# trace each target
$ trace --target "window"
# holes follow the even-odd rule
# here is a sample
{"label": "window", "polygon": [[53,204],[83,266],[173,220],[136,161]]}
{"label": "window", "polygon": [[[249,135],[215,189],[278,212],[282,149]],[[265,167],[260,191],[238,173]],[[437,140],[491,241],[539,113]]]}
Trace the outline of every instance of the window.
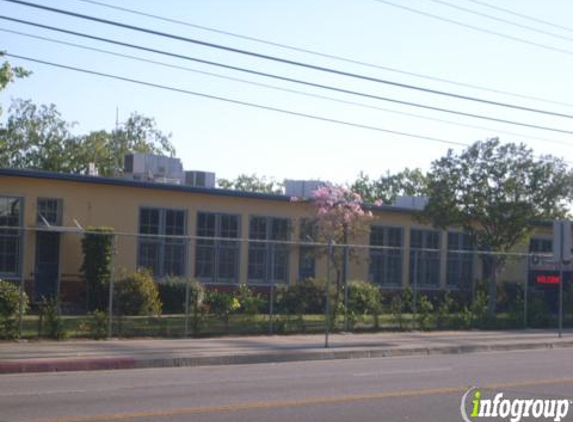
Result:
{"label": "window", "polygon": [[[315,274],[316,248],[313,246],[305,245],[301,245],[299,249],[299,280],[304,280],[308,278],[314,278]],[[300,225],[300,238],[301,242],[312,242],[316,241],[317,226],[315,222],[303,219]]]}
{"label": "window", "polygon": [[4,197],[0,197],[0,228],[0,257],[0,276],[11,278],[17,277],[20,273],[20,259],[22,240],[22,233],[19,229],[22,225],[22,200],[18,198]]}
{"label": "window", "polygon": [[[238,240],[240,231],[239,216],[234,215],[200,212],[197,219],[197,236],[201,238],[197,240],[196,244],[195,269],[195,276],[205,282],[222,283],[238,283],[239,251],[240,244]],[[203,238],[214,238],[213,240]]]}
{"label": "window", "polygon": [[403,252],[402,248],[403,240],[403,229],[395,227],[372,226],[370,232],[370,246],[377,246],[383,248],[370,248],[370,264],[369,273],[371,282],[385,286],[402,286],[402,272]]}
{"label": "window", "polygon": [[46,225],[58,226],[62,225],[62,201],[59,199],[42,198],[38,198],[37,205],[37,224],[42,225]]}
{"label": "window", "polygon": [[439,247],[440,241],[440,237],[439,232],[434,230],[412,229],[410,243],[410,286],[414,285],[426,287],[439,287],[440,261]]}
{"label": "window", "polygon": [[471,285],[473,276],[474,260],[474,252],[475,248],[471,236],[465,233],[460,233],[448,232],[447,259],[446,283],[448,287],[459,287]]}
{"label": "window", "polygon": [[170,275],[177,276],[183,276],[185,272],[186,240],[174,236],[182,236],[186,235],[185,224],[185,211],[168,209],[152,208],[141,208],[139,219],[139,242],[138,267],[148,268],[152,270],[154,276],[161,277]]}
{"label": "window", "polygon": [[248,270],[248,278],[250,282],[263,284],[286,283],[288,279],[288,271],[289,255],[288,246],[278,242],[288,240],[289,226],[289,220],[282,218],[260,217],[251,217],[249,231],[249,239],[255,242],[249,241]]}
{"label": "window", "polygon": [[546,253],[544,254],[552,253],[552,239],[533,238],[530,240],[529,251],[532,253]]}

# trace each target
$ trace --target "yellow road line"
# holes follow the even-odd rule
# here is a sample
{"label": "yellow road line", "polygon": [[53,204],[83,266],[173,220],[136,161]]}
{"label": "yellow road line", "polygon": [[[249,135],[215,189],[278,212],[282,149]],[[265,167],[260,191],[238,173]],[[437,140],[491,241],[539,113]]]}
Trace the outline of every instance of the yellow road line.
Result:
{"label": "yellow road line", "polygon": [[[379,399],[413,397],[418,396],[462,393],[469,387],[448,387],[406,390],[391,392],[386,392],[358,395],[350,395],[334,397],[317,397],[294,400],[272,401],[258,401],[225,405],[188,407],[140,412],[131,412],[92,416],[60,417],[41,419],[15,420],[6,422],[96,422],[119,421],[128,419],[149,418],[157,418],[201,414],[231,413],[232,412],[267,409],[274,409],[354,402]],[[561,378],[559,379],[547,379],[512,382],[493,384],[481,387],[485,389],[497,389],[557,384],[573,384],[573,378]]]}

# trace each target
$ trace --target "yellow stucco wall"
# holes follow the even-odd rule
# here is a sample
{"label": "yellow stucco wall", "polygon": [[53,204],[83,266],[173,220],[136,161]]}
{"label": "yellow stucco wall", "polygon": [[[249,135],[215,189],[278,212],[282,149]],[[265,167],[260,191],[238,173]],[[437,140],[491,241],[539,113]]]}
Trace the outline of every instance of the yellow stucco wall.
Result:
{"label": "yellow stucco wall", "polygon": [[[197,213],[201,211],[239,214],[241,227],[240,238],[248,238],[250,216],[262,216],[283,217],[291,219],[293,229],[290,239],[298,240],[299,219],[312,217],[312,212],[307,204],[266,199],[226,196],[203,193],[165,190],[128,186],[105,185],[93,183],[0,175],[0,196],[15,196],[24,198],[24,227],[36,228],[36,205],[38,197],[63,199],[63,227],[76,227],[76,222],[85,228],[92,226],[111,226],[120,234],[117,241],[116,269],[131,271],[135,269],[137,261],[137,238],[132,235],[138,233],[138,216],[140,207],[154,207],[183,209],[187,211],[187,235],[196,234]],[[428,228],[413,220],[410,212],[378,211],[368,224],[402,227],[404,235],[404,248],[402,266],[402,285],[407,285],[409,277],[409,249],[411,228]],[[81,234],[65,233],[61,236],[61,254],[60,270],[62,280],[79,280],[79,269],[82,261]],[[357,259],[350,262],[349,279],[369,280],[368,248],[356,248]],[[24,279],[31,280],[33,276],[35,255],[35,233],[29,230],[24,237]],[[509,262],[501,276],[501,280],[521,282],[527,277],[527,264],[523,262]],[[442,232],[440,238],[441,253],[440,266],[440,287],[445,288],[447,257],[447,232]],[[240,249],[239,282],[247,282],[248,245],[244,241]],[[298,247],[292,246],[290,250],[289,273],[289,282],[296,282],[299,260]],[[193,276],[195,269],[194,248],[192,244],[187,251],[187,274]],[[316,268],[316,277],[326,277],[326,259],[318,258]],[[359,236],[349,241],[358,245],[369,245],[369,235],[367,229]],[[474,272],[477,279],[481,272],[481,261],[477,258]],[[550,236],[551,229],[540,228],[538,236]],[[527,252],[527,243],[520,249]]]}

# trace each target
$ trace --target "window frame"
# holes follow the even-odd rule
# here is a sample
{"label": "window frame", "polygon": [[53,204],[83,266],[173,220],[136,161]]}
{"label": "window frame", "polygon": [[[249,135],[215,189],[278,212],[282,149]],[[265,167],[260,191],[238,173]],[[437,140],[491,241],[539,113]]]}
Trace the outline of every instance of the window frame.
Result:
{"label": "window frame", "polygon": [[[36,201],[36,224],[43,226],[46,226],[45,222],[40,218],[40,215],[45,218],[49,225],[54,226],[63,226],[63,198],[45,197],[38,197]],[[40,201],[54,201],[57,207],[56,210],[56,222],[50,222],[48,218],[44,215],[40,213]]]}
{"label": "window frame", "polygon": [[[198,244],[202,241],[210,241],[207,239],[196,239],[195,244],[195,268],[194,270],[195,278],[206,284],[239,284],[240,276],[241,244],[242,223],[241,214],[223,212],[199,210],[196,214],[196,222],[195,233],[199,237],[199,218],[200,214],[210,215],[214,217],[214,230],[212,243],[213,252],[212,275],[208,277],[198,275],[198,255],[201,247],[207,246]],[[228,249],[234,249],[235,253],[234,278],[220,277],[220,265],[221,249],[224,248],[223,242],[234,242],[234,247]],[[221,235],[222,233],[222,217],[231,217],[236,218],[237,228],[237,236],[233,238],[232,237],[224,238],[230,240],[223,240]],[[209,236],[200,236],[203,237],[211,237]]]}
{"label": "window frame", "polygon": [[19,203],[19,214],[18,219],[19,225],[14,227],[14,229],[0,229],[0,239],[3,235],[2,231],[7,230],[13,230],[19,233],[15,236],[17,239],[17,244],[18,250],[16,256],[17,262],[15,266],[16,268],[14,273],[8,272],[0,272],[0,278],[6,280],[20,280],[23,274],[24,246],[24,232],[25,200],[23,196],[7,194],[0,194],[0,199],[16,199]]}
{"label": "window frame", "polygon": [[[283,284],[288,284],[290,279],[290,250],[289,245],[278,243],[285,241],[290,241],[292,228],[292,220],[290,217],[270,216],[266,215],[252,214],[249,218],[248,246],[247,269],[247,280],[249,284],[264,286]],[[263,253],[263,279],[251,278],[251,262],[252,250],[257,250]],[[278,264],[276,259],[277,253],[277,247],[279,253],[285,253],[285,259],[284,280],[273,278],[276,271],[271,265],[270,257],[272,252],[275,257],[274,262],[275,268]],[[274,220],[284,220],[286,223],[286,239],[277,239],[277,242],[272,242],[272,229]],[[259,239],[251,238],[251,224],[254,219],[265,219],[265,239]],[[256,240],[259,242],[251,242],[251,240]],[[264,248],[259,246],[264,244]]]}
{"label": "window frame", "polygon": [[[432,290],[436,290],[440,289],[442,252],[441,248],[442,232],[431,228],[423,227],[410,227],[409,261],[409,286],[413,287],[415,274],[414,268],[415,266],[417,271],[416,280],[416,287],[419,289]],[[437,235],[437,249],[429,248],[425,245],[429,234]],[[421,247],[412,247],[413,232],[421,232]],[[433,279],[435,278],[435,282],[429,283],[425,281],[430,278],[430,270],[433,268],[428,266],[433,263],[435,269],[435,273]],[[417,254],[417,262],[414,261]],[[418,275],[422,274],[422,280]]]}
{"label": "window frame", "polygon": [[[446,278],[445,283],[447,289],[452,290],[458,290],[472,285],[475,277],[476,261],[477,248],[475,242],[473,242],[468,250],[462,247],[462,237],[467,236],[470,243],[472,242],[471,235],[465,231],[446,231]],[[469,276],[469,280],[463,280],[463,265],[469,261],[470,267]],[[451,265],[455,265],[456,267],[457,283],[450,283]],[[456,236],[457,240],[457,246],[454,250],[450,246],[450,235]],[[464,257],[469,257],[469,259],[464,259]]]}
{"label": "window frame", "polygon": [[[161,279],[169,276],[180,277],[186,276],[188,264],[188,249],[189,239],[180,239],[182,248],[181,274],[169,274],[165,272],[165,251],[166,245],[170,245],[169,238],[176,236],[187,236],[188,216],[188,209],[179,207],[162,207],[142,205],[138,209],[138,222],[137,263],[137,268],[147,268],[152,270],[152,274],[155,279]],[[167,211],[183,212],[183,234],[179,235],[166,235],[166,229]],[[141,233],[142,215],[143,210],[159,211],[158,228],[158,234]],[[156,270],[147,266],[143,266],[141,262],[142,243],[148,243],[157,245],[158,249],[157,264],[159,268]],[[179,239],[171,239],[175,241]]]}
{"label": "window frame", "polygon": [[[393,289],[402,288],[404,281],[404,270],[403,270],[405,251],[405,227],[396,225],[374,224],[370,225],[369,238],[369,256],[368,273],[369,281],[379,287]],[[374,269],[373,258],[382,259],[383,261],[383,265],[387,265],[391,261],[397,258],[399,261],[399,280],[395,283],[383,283],[374,279]],[[400,246],[397,247],[389,245],[387,240],[389,231],[396,229],[400,231]],[[382,245],[372,245],[372,228],[383,230],[384,239]],[[387,252],[395,250],[394,248],[399,248],[399,256],[393,256]],[[383,246],[383,249],[370,248],[370,246]],[[391,269],[388,268],[383,272],[387,274]]]}

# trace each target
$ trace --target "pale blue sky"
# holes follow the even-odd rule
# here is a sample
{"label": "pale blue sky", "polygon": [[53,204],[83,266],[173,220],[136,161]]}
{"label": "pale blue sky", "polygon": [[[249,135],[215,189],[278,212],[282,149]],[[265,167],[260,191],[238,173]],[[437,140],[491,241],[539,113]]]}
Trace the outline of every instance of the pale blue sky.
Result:
{"label": "pale blue sky", "polygon": [[[523,44],[421,16],[373,0],[209,1],[145,1],[123,0],[113,4],[192,23],[411,72],[573,104],[573,23],[569,32],[525,20],[463,0],[444,0],[457,5],[536,27],[572,40],[547,36],[468,14],[428,0],[390,0],[405,6],[571,52],[561,53]],[[55,103],[65,119],[78,122],[77,132],[113,128],[117,106],[122,120],[134,111],[155,117],[161,130],[172,133],[172,140],[186,168],[214,171],[221,177],[232,177],[240,173],[253,173],[281,178],[318,178],[339,182],[352,181],[361,170],[373,176],[407,167],[427,168],[432,160],[440,157],[452,146],[296,117],[120,82],[11,59],[12,63],[33,70],[34,76],[13,85],[0,95],[0,102],[6,110],[12,98],[29,98],[38,103]],[[456,126],[393,113],[327,101],[134,61],[0,32],[0,49],[12,53],[161,84],[324,117],[466,143],[498,135],[503,141],[523,141],[540,153],[550,153],[569,159],[573,148],[572,136],[445,114],[281,82],[91,41],[0,20],[0,27],[139,56],[200,70],[368,104],[390,110],[417,114],[488,128],[478,129]],[[50,13],[0,1],[1,14],[224,63],[393,98],[573,131],[572,119],[549,117],[410,91],[265,61]],[[108,9],[76,0],[35,1],[40,3],[170,33],[394,81],[569,114],[573,114],[573,107],[511,97],[313,56]],[[569,25],[573,4],[565,0],[483,1],[565,26]],[[525,136],[504,134],[500,131],[514,132]]]}

